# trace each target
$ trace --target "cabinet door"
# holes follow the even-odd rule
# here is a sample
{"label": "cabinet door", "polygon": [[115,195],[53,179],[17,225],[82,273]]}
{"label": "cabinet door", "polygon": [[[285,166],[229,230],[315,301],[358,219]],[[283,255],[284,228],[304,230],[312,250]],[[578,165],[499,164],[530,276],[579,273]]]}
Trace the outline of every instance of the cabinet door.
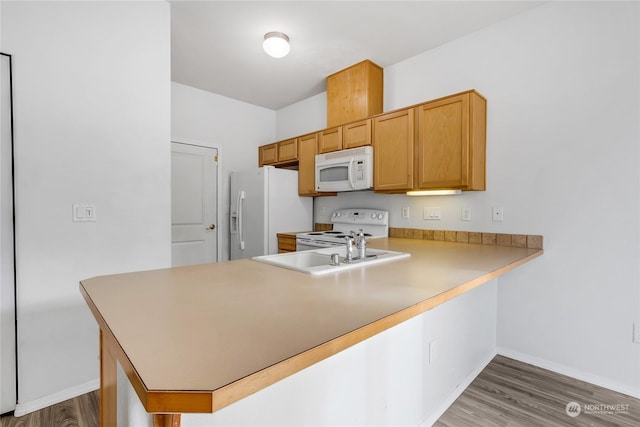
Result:
{"label": "cabinet door", "polygon": [[295,252],[296,250],[296,234],[277,233],[278,245],[278,253],[282,253]]}
{"label": "cabinet door", "polygon": [[297,160],[298,153],[298,149],[297,138],[287,140],[283,141],[277,143],[278,151],[278,162],[294,161]]}
{"label": "cabinet door", "polygon": [[358,120],[364,119],[370,116],[381,113],[383,109],[383,69],[369,60],[365,60],[327,77],[326,81],[327,105],[327,125],[332,127]]}
{"label": "cabinet door", "polygon": [[469,181],[469,137],[468,132],[469,108],[468,93],[449,98],[424,104],[418,107],[418,128],[417,151],[418,164],[417,179],[417,188],[462,188],[467,186]]}
{"label": "cabinet door", "polygon": [[484,190],[485,146],[485,100],[473,92],[469,92],[420,105],[417,109],[417,121],[418,125],[416,146],[417,164],[417,174],[416,189],[456,188],[468,190]]}
{"label": "cabinet door", "polygon": [[278,161],[277,152],[277,142],[272,144],[265,145],[259,147],[259,167],[262,167],[264,165],[270,165],[275,163]]}
{"label": "cabinet door", "polygon": [[414,133],[414,108],[408,109],[379,116],[373,119],[374,172],[374,190],[378,191],[401,192],[413,189]]}
{"label": "cabinet door", "polygon": [[341,150],[343,147],[343,131],[342,126],[338,127],[322,130],[324,131],[319,132],[318,149],[318,154]]}
{"label": "cabinet door", "polygon": [[318,136],[318,133],[312,133],[298,138],[298,150],[299,168],[298,172],[299,186],[299,195],[303,196],[308,195],[312,196],[316,194],[315,183],[315,159]]}
{"label": "cabinet door", "polygon": [[371,119],[367,119],[359,122],[348,124],[343,126],[343,148],[348,149],[362,146],[371,145]]}

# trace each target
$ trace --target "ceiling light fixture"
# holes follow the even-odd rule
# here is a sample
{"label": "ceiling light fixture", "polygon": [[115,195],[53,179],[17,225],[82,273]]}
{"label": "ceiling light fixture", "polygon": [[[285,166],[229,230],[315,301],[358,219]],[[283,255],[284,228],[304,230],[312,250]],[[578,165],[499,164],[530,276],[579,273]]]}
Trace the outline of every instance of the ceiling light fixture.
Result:
{"label": "ceiling light fixture", "polygon": [[461,190],[457,189],[452,189],[448,190],[430,190],[412,191],[408,191],[405,195],[412,196],[422,196],[445,195],[456,195],[461,194]]}
{"label": "ceiling light fixture", "polygon": [[270,32],[264,35],[263,48],[267,54],[275,58],[280,58],[285,56],[289,53],[290,49],[289,42],[289,38],[286,34],[279,32]]}

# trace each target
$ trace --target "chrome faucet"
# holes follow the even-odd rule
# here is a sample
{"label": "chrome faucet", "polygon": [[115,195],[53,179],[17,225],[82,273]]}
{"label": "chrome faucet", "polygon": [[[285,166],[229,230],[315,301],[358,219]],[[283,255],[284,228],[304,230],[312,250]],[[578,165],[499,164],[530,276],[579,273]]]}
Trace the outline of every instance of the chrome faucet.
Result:
{"label": "chrome faucet", "polygon": [[358,257],[361,259],[366,259],[366,241],[363,229],[360,229],[358,233],[356,235],[356,247],[358,250]]}
{"label": "chrome faucet", "polygon": [[353,261],[353,232],[351,232],[352,234],[345,236],[344,237],[344,238],[346,242],[346,253],[345,260],[344,262],[348,263]]}

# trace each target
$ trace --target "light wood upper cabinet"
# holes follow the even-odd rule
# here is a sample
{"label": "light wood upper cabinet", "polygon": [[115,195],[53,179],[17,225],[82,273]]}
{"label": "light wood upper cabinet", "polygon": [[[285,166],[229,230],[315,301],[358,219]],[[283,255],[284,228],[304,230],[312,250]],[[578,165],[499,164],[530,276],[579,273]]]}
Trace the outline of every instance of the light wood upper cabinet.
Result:
{"label": "light wood upper cabinet", "polygon": [[286,140],[258,147],[259,167],[266,165],[285,166],[295,165],[298,159],[298,139],[296,138]]}
{"label": "light wood upper cabinet", "polygon": [[259,147],[259,166],[272,165],[279,167],[295,167],[297,163],[299,171],[299,195],[318,196],[335,195],[336,193],[317,193],[315,186],[315,155],[323,153],[369,145],[374,146],[374,191],[386,193],[398,193],[414,190],[442,189],[485,190],[486,158],[486,99],[476,91],[471,90],[421,104],[334,127],[302,136]]}
{"label": "light wood upper cabinet", "polygon": [[264,165],[271,165],[277,163],[278,159],[278,152],[277,143],[274,143],[258,147],[259,153],[259,167],[262,167]]}
{"label": "light wood upper cabinet", "polygon": [[327,91],[327,126],[332,127],[367,118],[382,112],[383,104],[383,69],[368,59],[327,77],[326,83]]}
{"label": "light wood upper cabinet", "polygon": [[298,143],[297,138],[287,140],[277,143],[278,151],[278,162],[295,161],[298,157]]}
{"label": "light wood upper cabinet", "polygon": [[371,119],[364,120],[337,127],[326,129],[319,132],[318,149],[318,154],[363,146],[372,144],[371,135]]}
{"label": "light wood upper cabinet", "polygon": [[485,156],[486,100],[476,92],[470,91],[423,104],[416,107],[417,121],[416,155],[417,167],[415,189],[431,189],[454,188],[466,190],[485,190]]}
{"label": "light wood upper cabinet", "polygon": [[373,119],[374,174],[374,191],[402,192],[413,189],[414,179],[413,175],[415,130],[414,121],[414,109],[412,108],[378,116]]}
{"label": "light wood upper cabinet", "polygon": [[343,149],[343,130],[342,125],[338,127],[330,128],[319,132],[318,147],[318,154],[326,153]]}
{"label": "light wood upper cabinet", "polygon": [[372,145],[371,134],[371,119],[368,119],[357,122],[348,124],[343,126],[343,148],[346,149],[369,145]]}
{"label": "light wood upper cabinet", "polygon": [[316,194],[315,183],[315,158],[317,146],[318,132],[298,137],[299,148],[298,146],[298,172],[299,188],[298,186],[299,195],[304,196],[312,196]]}
{"label": "light wood upper cabinet", "polygon": [[315,155],[316,157],[320,132],[313,133],[298,137],[298,190],[300,196],[335,196],[336,192],[317,192],[315,184]]}

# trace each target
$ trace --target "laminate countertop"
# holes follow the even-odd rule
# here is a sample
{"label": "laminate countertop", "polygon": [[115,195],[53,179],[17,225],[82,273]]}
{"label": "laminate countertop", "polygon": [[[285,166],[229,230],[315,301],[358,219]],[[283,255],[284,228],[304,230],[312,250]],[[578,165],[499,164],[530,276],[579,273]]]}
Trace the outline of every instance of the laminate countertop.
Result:
{"label": "laminate countertop", "polygon": [[411,253],[410,258],[319,276],[313,276],[246,259],[184,267],[102,276],[80,281],[80,289],[103,332],[108,332],[117,357],[148,412],[213,412],[380,332],[474,288],[542,254],[542,250],[499,246],[393,238],[370,240],[369,247]]}

